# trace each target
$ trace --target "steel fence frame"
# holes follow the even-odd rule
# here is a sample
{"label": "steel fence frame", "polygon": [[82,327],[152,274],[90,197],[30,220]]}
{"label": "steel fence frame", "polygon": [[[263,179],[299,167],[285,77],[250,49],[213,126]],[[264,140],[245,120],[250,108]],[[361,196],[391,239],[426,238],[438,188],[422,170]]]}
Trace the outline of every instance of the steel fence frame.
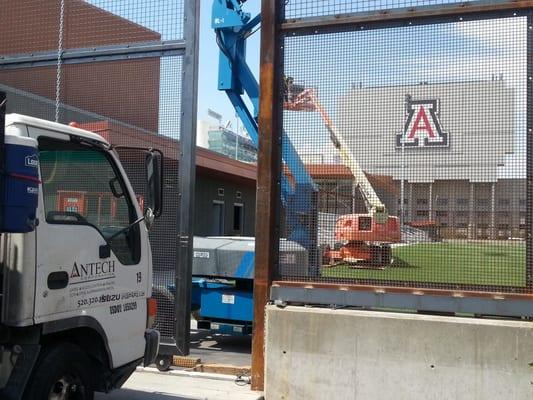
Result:
{"label": "steel fence frame", "polygon": [[255,389],[263,388],[264,370],[264,310],[268,302],[283,306],[288,303],[331,306],[349,306],[370,309],[395,309],[452,314],[481,315],[528,318],[533,317],[533,290],[522,293],[503,293],[486,291],[451,290],[411,287],[393,287],[383,284],[361,285],[348,282],[336,283],[318,282],[312,278],[303,280],[281,280],[278,275],[278,264],[280,223],[280,194],[282,106],[280,84],[284,71],[283,62],[284,36],[337,32],[356,28],[365,30],[460,21],[487,19],[505,16],[527,15],[528,32],[527,37],[527,158],[526,269],[528,288],[533,284],[533,233],[529,227],[533,226],[533,141],[531,135],[533,131],[533,20],[532,13],[533,1],[508,0],[486,1],[472,1],[442,5],[403,8],[316,17],[284,18],[287,2],[282,0],[262,0],[261,105],[259,121],[260,133],[259,138],[256,252],[256,277],[254,289],[255,311],[255,325],[252,360],[252,384]]}

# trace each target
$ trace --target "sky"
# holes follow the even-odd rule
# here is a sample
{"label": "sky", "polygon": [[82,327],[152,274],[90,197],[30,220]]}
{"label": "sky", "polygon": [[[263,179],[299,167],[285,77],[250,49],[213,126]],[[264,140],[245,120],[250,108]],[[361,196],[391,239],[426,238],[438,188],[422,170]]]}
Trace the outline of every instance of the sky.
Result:
{"label": "sky", "polygon": [[[518,169],[525,169],[525,88],[526,22],[524,17],[483,21],[375,30],[323,34],[287,38],[285,49],[285,72],[306,86],[316,88],[320,98],[334,119],[339,96],[348,91],[352,85],[373,86],[415,84],[424,81],[431,83],[477,80],[490,80],[492,74],[502,75],[507,84],[515,89],[515,154],[508,156],[506,162]],[[201,0],[199,60],[198,119],[209,119],[206,112],[210,108],[223,116],[223,122],[230,121],[234,129],[237,124],[234,109],[224,93],[217,90],[218,58],[219,53],[211,23],[212,0]],[[180,2],[172,0],[89,0],[94,4],[161,33],[163,40],[181,39]],[[375,10],[380,7],[394,7],[410,5],[431,5],[454,2],[453,0],[362,0],[349,2],[345,0],[290,0],[287,5],[287,17],[313,16],[317,13],[337,13]],[[180,81],[176,77],[180,70],[179,59],[162,60],[160,108],[161,112],[160,133],[173,136],[179,132]],[[290,132],[290,117],[287,125],[296,147],[302,152],[317,151],[331,154],[328,136],[317,115],[306,115],[304,128],[322,129],[321,139],[310,141],[302,132]],[[248,40],[247,59],[252,71],[259,77],[259,31]],[[244,8],[254,16],[260,11],[260,0],[248,0]]]}
{"label": "sky", "polygon": [[[234,130],[237,125],[237,120],[234,109],[224,92],[217,90],[218,60],[219,49],[216,44],[214,32],[211,26],[211,14],[212,0],[201,0],[200,25],[198,107],[198,119],[209,119],[206,111],[210,108],[223,116],[223,122],[230,121]],[[182,5],[184,0],[86,0],[90,3],[122,17],[160,33],[162,40],[177,40],[182,38],[183,25],[182,20],[183,16]],[[161,65],[161,80],[160,117],[159,132],[167,136],[174,137],[178,136],[180,123],[179,108],[181,88],[179,78],[181,65],[178,57],[162,58]],[[259,68],[260,32],[257,32],[247,40],[248,46],[247,59],[250,67],[257,79]],[[254,17],[260,10],[260,0],[250,0],[245,3],[243,9]]]}

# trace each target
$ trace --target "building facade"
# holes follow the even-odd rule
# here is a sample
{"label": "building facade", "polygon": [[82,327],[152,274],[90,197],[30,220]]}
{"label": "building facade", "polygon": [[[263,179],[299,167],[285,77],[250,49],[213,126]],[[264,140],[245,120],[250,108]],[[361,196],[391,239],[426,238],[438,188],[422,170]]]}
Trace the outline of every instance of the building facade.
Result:
{"label": "building facade", "polygon": [[219,118],[214,124],[208,120],[198,120],[197,127],[197,145],[201,147],[209,149],[233,159],[249,163],[253,163],[257,162],[257,148],[250,138],[242,134],[238,134],[228,127],[223,127]]}
{"label": "building facade", "polygon": [[[381,177],[380,183],[375,181],[373,185],[391,214],[400,216],[405,224],[436,227],[440,236],[447,238],[494,239],[525,238],[526,195],[525,130],[525,110],[518,105],[516,89],[500,78],[490,81],[365,88],[355,87],[339,100],[337,127],[340,134],[368,177]],[[357,191],[350,188],[354,185],[351,175],[334,172],[334,165],[329,165],[329,178],[323,176],[321,184],[321,210],[340,214],[360,209]],[[324,153],[335,154],[336,150],[331,148]],[[326,167],[314,165],[314,169]],[[385,187],[383,178],[389,181]]]}

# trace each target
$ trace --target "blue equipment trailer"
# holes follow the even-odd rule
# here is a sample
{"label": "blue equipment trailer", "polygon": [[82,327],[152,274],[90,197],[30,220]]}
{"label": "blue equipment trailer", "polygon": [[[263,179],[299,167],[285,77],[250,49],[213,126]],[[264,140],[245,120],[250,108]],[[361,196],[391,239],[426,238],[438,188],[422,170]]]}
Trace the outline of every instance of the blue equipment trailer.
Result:
{"label": "blue equipment trailer", "polygon": [[[251,335],[253,319],[253,287],[255,252],[255,239],[250,237],[195,237],[193,244],[193,261],[192,300],[191,309],[198,322],[198,328],[211,330],[218,333],[234,335]],[[288,270],[293,269],[297,266],[306,268],[309,263],[307,250],[298,244],[287,240],[281,240],[280,245],[280,268]],[[172,296],[175,292],[175,285],[167,288]]]}

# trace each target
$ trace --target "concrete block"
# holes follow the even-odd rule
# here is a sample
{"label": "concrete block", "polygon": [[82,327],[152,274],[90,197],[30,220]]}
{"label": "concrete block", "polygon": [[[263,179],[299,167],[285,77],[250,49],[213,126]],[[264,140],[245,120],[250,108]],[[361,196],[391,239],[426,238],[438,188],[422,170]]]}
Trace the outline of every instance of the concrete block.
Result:
{"label": "concrete block", "polygon": [[533,398],[533,323],[522,321],[479,319],[365,311],[294,307],[279,308],[268,305],[266,312],[266,351],[265,398],[269,400],[326,399],[330,396],[340,400],[357,399],[434,400],[481,400],[494,399],[517,400]]}

